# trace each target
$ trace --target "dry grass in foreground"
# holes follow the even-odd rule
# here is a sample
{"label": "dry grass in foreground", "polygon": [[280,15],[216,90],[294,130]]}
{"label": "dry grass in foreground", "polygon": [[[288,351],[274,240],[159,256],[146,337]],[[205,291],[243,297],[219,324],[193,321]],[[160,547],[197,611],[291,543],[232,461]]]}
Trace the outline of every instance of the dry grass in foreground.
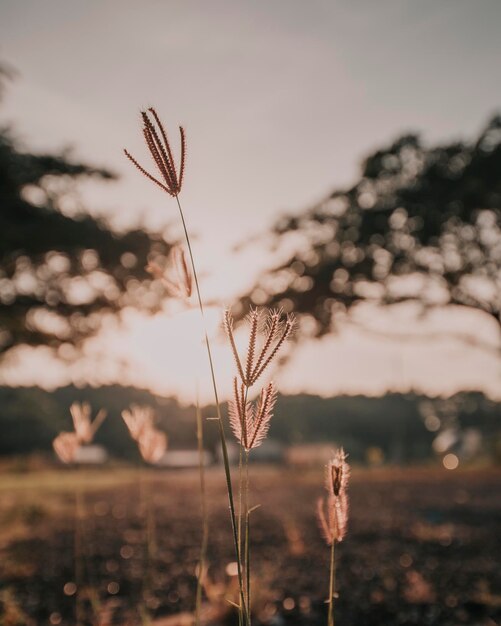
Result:
{"label": "dry grass in foreground", "polygon": [[[156,522],[155,558],[147,559],[144,518],[138,491],[137,470],[122,469],[87,471],[72,470],[3,475],[0,485],[0,598],[3,624],[74,625],[74,489],[78,483],[83,497],[81,554],[85,591],[85,624],[136,626],[142,622],[137,609],[145,603],[158,624],[188,624],[196,588],[195,567],[199,557],[200,529],[198,473],[143,470],[143,480],[150,485]],[[447,471],[436,469],[354,470],[351,489],[350,541],[340,545],[337,614],[338,623],[362,625],[425,624],[477,624],[493,626],[501,620],[501,570],[497,556],[501,553],[501,472],[497,470]],[[329,557],[316,526],[314,508],[322,489],[321,473],[253,467],[253,503],[262,504],[253,517],[252,540],[255,624],[310,625],[326,623],[325,586]],[[220,469],[216,468],[207,473],[210,523],[209,571],[204,593],[203,621],[213,624],[234,624],[235,616],[226,598],[235,599],[238,593],[231,540],[225,503],[226,491]]]}

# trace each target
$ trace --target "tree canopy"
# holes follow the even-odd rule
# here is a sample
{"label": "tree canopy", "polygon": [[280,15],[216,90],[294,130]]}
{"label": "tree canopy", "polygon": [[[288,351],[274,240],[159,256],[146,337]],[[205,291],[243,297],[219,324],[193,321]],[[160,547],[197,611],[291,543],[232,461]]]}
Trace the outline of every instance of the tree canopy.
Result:
{"label": "tree canopy", "polygon": [[114,232],[105,222],[89,215],[83,206],[68,212],[69,202],[76,204],[74,195],[80,181],[91,178],[100,181],[112,181],[116,177],[109,171],[73,161],[65,154],[34,154],[22,149],[9,128],[0,128],[0,355],[19,344],[44,345],[56,348],[65,345],[77,345],[99,329],[104,313],[116,314],[123,306],[133,306],[150,311],[158,310],[164,295],[158,284],[154,285],[145,269],[150,255],[165,256],[171,246],[160,237],[138,230],[121,233]]}
{"label": "tree canopy", "polygon": [[339,314],[345,313],[361,302],[372,302],[383,306],[412,300],[424,307],[455,305],[480,310],[500,324],[501,299],[501,116],[495,116],[472,142],[455,142],[429,147],[415,134],[402,136],[388,146],[374,152],[363,162],[359,179],[349,189],[336,189],[324,200],[301,214],[288,216],[275,223],[273,234],[276,243],[281,244],[294,237],[293,251],[285,261],[262,276],[245,302],[282,306],[314,317],[318,336],[331,331]]}

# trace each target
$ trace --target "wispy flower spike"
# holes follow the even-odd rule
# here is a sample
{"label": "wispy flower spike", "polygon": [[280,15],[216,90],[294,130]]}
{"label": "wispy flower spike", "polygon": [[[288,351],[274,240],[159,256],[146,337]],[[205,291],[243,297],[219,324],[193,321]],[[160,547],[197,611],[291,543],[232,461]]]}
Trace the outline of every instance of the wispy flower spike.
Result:
{"label": "wispy flower spike", "polygon": [[224,313],[223,322],[225,331],[229,339],[232,350],[233,356],[241,379],[244,384],[246,380],[242,366],[235,343],[233,331],[233,319],[229,310],[227,308]]}
{"label": "wispy flower spike", "polygon": [[79,448],[79,442],[76,433],[70,432],[61,432],[53,441],[53,446],[54,450],[61,461],[66,464],[73,463],[76,459],[76,455]]}
{"label": "wispy flower spike", "polygon": [[347,456],[341,447],[336,453],[331,461],[330,460],[326,467],[326,474],[325,478],[327,491],[334,497],[339,497],[341,494],[346,492],[350,473],[350,469],[348,464],[346,461]]}
{"label": "wispy flower spike", "polygon": [[253,426],[253,433],[248,448],[250,449],[260,446],[264,439],[265,439],[269,429],[270,421],[273,415],[273,411],[277,397],[277,392],[272,381],[270,382],[266,388],[261,393],[260,400]]}
{"label": "wispy flower spike", "polygon": [[259,324],[261,316],[259,309],[252,309],[248,316],[250,327],[249,341],[246,364],[245,379],[247,382],[251,380],[255,356],[258,331]]}
{"label": "wispy flower spike", "polygon": [[153,261],[146,266],[146,270],[156,279],[161,280],[166,290],[171,296],[182,299],[187,300],[191,297],[193,286],[193,280],[191,271],[186,259],[184,251],[180,246],[175,246],[171,252],[172,264],[172,268],[163,269]]}
{"label": "wispy flower spike", "polygon": [[192,294],[193,282],[192,274],[189,266],[187,262],[184,250],[180,247],[176,246],[173,251],[174,258],[174,262],[180,286],[183,288],[184,296],[187,300]]}
{"label": "wispy flower spike", "polygon": [[[156,139],[162,151],[167,168],[172,181],[177,181],[177,175],[173,155],[167,135],[163,125],[158,116],[154,108],[150,107],[148,110],[153,116],[162,136],[164,143],[163,147],[158,137],[153,125],[150,121],[145,112],[143,115],[143,119],[150,129],[153,135]],[[166,149],[167,155],[165,152]]]}
{"label": "wispy flower spike", "polygon": [[286,320],[283,331],[275,346],[273,348],[269,355],[259,369],[254,371],[252,380],[250,381],[252,385],[256,382],[272,361],[275,357],[287,338],[289,338],[293,331],[296,323],[295,318],[293,314],[289,314]]}
{"label": "wispy flower spike", "polygon": [[247,443],[250,435],[252,437],[252,430],[254,419],[254,410],[251,403],[245,403],[245,389],[244,384],[238,385],[238,380],[235,376],[233,389],[234,397],[229,403],[229,418],[231,427],[235,436],[244,448],[248,449]]}
{"label": "wispy flower spike", "polygon": [[[123,151],[127,157],[142,174],[159,186],[173,197],[177,197],[181,191],[184,177],[186,146],[186,139],[184,129],[180,127],[181,148],[180,152],[179,171],[178,175],[171,147],[168,137],[155,109],[149,107],[148,112],[144,111],[141,113],[143,124],[143,133],[147,147],[156,166],[160,175],[158,179],[141,166],[135,158],[126,150]],[[153,121],[150,119],[149,114],[153,117]]]}
{"label": "wispy flower spike", "polygon": [[177,180],[177,175],[169,146],[167,152],[160,139],[154,126],[149,119],[146,113],[142,113],[144,125],[143,131],[147,144],[159,170],[163,175],[170,188],[174,188]]}
{"label": "wispy flower spike", "polygon": [[159,186],[168,193],[170,193],[169,189],[152,175],[144,169],[126,149],[124,149],[124,153],[126,156],[143,175]]}
{"label": "wispy flower spike", "polygon": [[91,443],[97,431],[106,417],[107,413],[104,409],[100,409],[93,422],[91,419],[91,404],[74,402],[70,408],[70,413],[72,417],[74,428],[74,432],[61,432],[53,441],[53,448],[60,460],[65,463],[71,463],[75,461],[77,453],[81,445]]}
{"label": "wispy flower spike", "polygon": [[325,509],[326,505],[324,497],[320,497],[317,501],[317,517],[320,529],[322,536],[328,545],[331,545],[333,540],[333,535],[331,529],[331,524],[327,520]]}
{"label": "wispy flower spike", "polygon": [[93,437],[93,430],[91,424],[91,406],[87,403],[82,403],[74,402],[70,407],[70,411],[73,421],[75,433],[79,444],[91,442]]}
{"label": "wispy flower spike", "polygon": [[246,451],[248,451],[259,446],[266,437],[269,429],[270,421],[273,415],[273,410],[276,402],[277,392],[273,383],[269,383],[266,388],[261,391],[260,398],[256,409],[251,402],[245,403],[245,387],[242,383],[239,387],[237,377],[234,380],[234,399],[229,402],[229,415],[231,427],[237,439]]}
{"label": "wispy flower spike", "polygon": [[267,318],[266,325],[266,338],[257,360],[256,364],[250,376],[250,382],[253,383],[257,380],[257,373],[260,369],[264,359],[268,352],[268,351],[278,335],[280,328],[280,322],[282,315],[282,311],[279,309],[269,311]]}
{"label": "wispy flower spike", "polygon": [[104,409],[100,409],[96,415],[92,423],[92,437],[93,439],[95,435],[98,430],[106,418],[107,416],[107,411]]}
{"label": "wispy flower spike", "polygon": [[166,451],[168,442],[166,434],[156,429],[153,424],[154,418],[154,413],[152,407],[144,407],[136,405],[132,405],[130,409],[122,411],[122,416],[132,438],[137,441],[140,453],[143,458],[147,463],[154,464],[158,462]]}
{"label": "wispy flower spike", "polygon": [[138,442],[143,433],[153,427],[153,410],[149,407],[144,407],[136,405],[132,405],[129,409],[122,411],[122,416],[132,438]]}
{"label": "wispy flower spike", "polygon": [[341,542],[346,535],[348,518],[348,503],[347,488],[350,470],[349,466],[346,461],[346,456],[342,447],[336,454],[326,467],[326,487],[328,494],[325,500],[321,498],[317,504],[317,514],[321,531],[328,545],[332,545],[333,542]]}
{"label": "wispy flower spike", "polygon": [[186,155],[186,138],[184,129],[181,125],[179,128],[180,133],[181,147],[180,167],[179,178],[179,187],[181,190],[184,179],[184,175]]}
{"label": "wispy flower spike", "polygon": [[141,455],[146,462],[152,464],[158,463],[165,453],[167,448],[167,436],[162,432],[154,428],[147,428],[141,435],[138,442]]}
{"label": "wispy flower spike", "polygon": [[286,340],[292,333],[295,327],[295,317],[291,314],[287,315],[285,322],[281,321],[282,314],[281,310],[275,310],[267,313],[267,317],[264,344],[259,353],[256,363],[254,365],[257,342],[257,336],[260,331],[262,312],[257,310],[251,310],[247,318],[250,324],[250,332],[245,372],[238,354],[233,332],[233,319],[228,308],[224,314],[224,327],[229,339],[238,372],[243,384],[249,388],[254,385],[273,360]]}

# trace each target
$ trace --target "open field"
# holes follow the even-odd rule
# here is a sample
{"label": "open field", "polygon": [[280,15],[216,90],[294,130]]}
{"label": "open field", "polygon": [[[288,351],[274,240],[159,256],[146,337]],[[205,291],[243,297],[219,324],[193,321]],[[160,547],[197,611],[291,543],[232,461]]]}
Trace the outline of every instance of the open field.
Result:
{"label": "open field", "polygon": [[[159,624],[189,624],[172,616],[193,610],[196,568],[201,534],[198,475],[196,471],[167,472],[127,469],[44,471],[21,474],[4,473],[0,481],[0,601],[2,608],[1,625],[75,625],[75,581],[80,585],[82,623],[99,625],[148,623],[148,614]],[[439,469],[401,469],[355,470],[351,484],[351,516],[348,538],[339,546],[337,624],[356,625],[432,624],[449,625],[464,624],[492,626],[501,623],[501,471],[485,469],[449,472]],[[318,532],[314,511],[317,497],[322,494],[322,473],[278,468],[252,467],[252,504],[261,504],[252,519],[255,624],[317,625],[325,623],[329,552]],[[235,598],[235,582],[228,512],[221,468],[212,468],[208,474],[210,521],[209,573],[206,588],[205,623],[235,624],[227,598]]]}

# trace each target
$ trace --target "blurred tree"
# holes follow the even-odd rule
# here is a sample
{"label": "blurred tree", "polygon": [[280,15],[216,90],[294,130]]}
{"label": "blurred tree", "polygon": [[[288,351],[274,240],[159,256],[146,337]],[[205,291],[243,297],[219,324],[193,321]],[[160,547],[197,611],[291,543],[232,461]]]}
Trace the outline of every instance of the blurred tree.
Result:
{"label": "blurred tree", "polygon": [[[105,313],[115,314],[124,306],[136,306],[149,311],[158,310],[162,300],[162,289],[148,288],[151,281],[145,269],[149,255],[165,256],[170,247],[163,239],[137,230],[119,234],[111,230],[104,222],[89,216],[77,202],[76,189],[79,180],[92,178],[104,181],[114,180],[114,176],[108,171],[73,162],[65,155],[32,154],[21,150],[8,128],[0,128],[0,356],[19,344],[44,345],[54,348],[74,346],[98,330]],[[0,96],[7,73],[0,66]],[[61,354],[72,354],[62,349]]]}
{"label": "blurred tree", "polygon": [[484,313],[501,327],[501,116],[493,118],[473,143],[454,143],[427,148],[417,135],[404,135],[389,146],[370,155],[363,164],[360,179],[348,190],[336,190],[324,201],[299,216],[287,216],[274,226],[274,241],[294,246],[286,261],[263,275],[244,304],[284,305],[300,314],[310,314],[316,321],[317,336],[333,331],[337,317],[361,302],[389,305],[406,301],[418,302],[423,308],[452,305],[471,308]]}
{"label": "blurred tree", "polygon": [[[447,445],[462,455],[466,454],[472,430],[480,433],[486,456],[497,459],[501,450],[497,445],[501,439],[501,405],[478,392],[462,392],[440,402],[454,406],[453,424],[442,408],[430,423],[430,412],[423,413],[423,405],[436,405],[437,400],[410,393],[406,394],[390,393],[380,397],[340,396],[329,398],[307,395],[281,396],[280,410],[271,423],[270,438],[288,445],[298,445],[310,443],[338,443],[350,450],[350,459],[361,463],[366,460],[366,451],[373,447],[382,450],[385,460],[408,461],[434,457],[432,445],[442,431],[436,423],[437,415],[448,429],[455,427]],[[195,407],[180,405],[176,399],[159,397],[145,390],[117,385],[79,388],[72,385],[51,392],[35,387],[0,387],[0,456],[52,450],[52,440],[62,430],[71,431],[73,427],[69,407],[75,400],[88,402],[95,408],[106,407],[109,415],[96,435],[96,443],[104,445],[114,457],[137,459],[138,450],[119,414],[133,403],[152,407],[157,417],[157,426],[169,435],[169,449],[194,449]],[[209,421],[204,437],[207,449],[214,452],[220,449],[216,423]],[[205,406],[202,411],[207,417],[214,414],[214,406]]]}

